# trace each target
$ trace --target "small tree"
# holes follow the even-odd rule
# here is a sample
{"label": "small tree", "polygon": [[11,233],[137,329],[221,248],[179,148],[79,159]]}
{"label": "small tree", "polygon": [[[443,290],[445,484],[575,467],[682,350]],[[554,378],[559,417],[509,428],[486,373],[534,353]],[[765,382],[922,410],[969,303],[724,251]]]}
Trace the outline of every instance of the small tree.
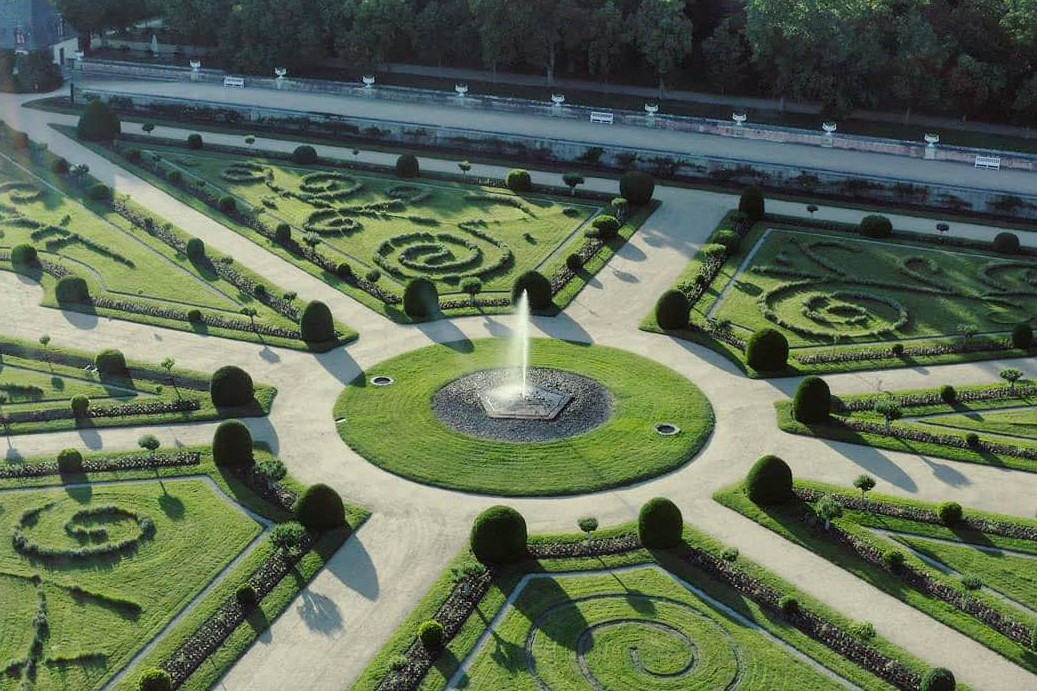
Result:
{"label": "small tree", "polygon": [[155,129],[155,124],[150,122],[145,122],[147,123],[143,123],[141,128],[144,133],[150,135]]}
{"label": "small tree", "polygon": [[248,318],[250,322],[250,328],[255,331],[255,319],[258,314],[257,309],[250,307],[244,307],[240,309],[240,313]]}
{"label": "small tree", "polygon": [[585,533],[588,549],[591,545],[593,532],[598,529],[599,523],[595,517],[583,517],[578,520],[577,524],[580,530]]}
{"label": "small tree", "polygon": [[43,355],[45,360],[48,364],[48,368],[52,368],[49,358],[48,346],[51,341],[51,337],[45,334],[39,337],[39,342],[43,350]]}
{"label": "small tree", "polygon": [[869,475],[865,474],[860,474],[854,481],[853,486],[862,492],[862,499],[866,494],[867,492],[873,489],[876,485],[875,479]]}
{"label": "small tree", "polygon": [[1008,383],[1010,391],[1014,392],[1014,387],[1017,381],[1021,379],[1024,373],[1021,370],[1013,368],[1007,368],[1000,371],[999,376]]}
{"label": "small tree", "polygon": [[876,403],[874,407],[875,412],[883,416],[885,420],[885,425],[888,432],[893,421],[901,418],[903,413],[901,406],[894,399],[888,399]]}
{"label": "small tree", "polygon": [[614,216],[622,222],[626,220],[629,208],[629,201],[623,197],[616,197],[611,200],[610,204]]}
{"label": "small tree", "polygon": [[271,530],[270,539],[272,545],[285,556],[295,554],[305,537],[305,528],[299,523],[295,521],[290,521],[283,523],[279,523]]}
{"label": "small tree", "polygon": [[467,175],[470,171],[472,167],[471,162],[465,160],[458,163],[458,167],[461,171],[465,182],[467,181]]}
{"label": "small tree", "polygon": [[817,516],[822,519],[826,530],[830,527],[831,521],[842,516],[843,512],[841,505],[829,494],[824,494],[814,505],[814,510]]}
{"label": "small tree", "polygon": [[959,332],[962,336],[964,341],[967,342],[978,333],[978,329],[974,325],[965,323],[960,323],[957,328]]}
{"label": "small tree", "polygon": [[145,434],[138,439],[138,446],[150,452],[151,460],[154,461],[155,453],[160,446],[160,442],[156,436],[151,434]]}
{"label": "small tree", "polygon": [[354,162],[356,165],[360,151],[360,150],[356,148],[352,149],[352,151],[354,158]]}
{"label": "small tree", "polygon": [[176,380],[172,370],[176,363],[175,359],[171,357],[166,357],[160,364],[161,367],[166,370],[170,382],[173,386],[179,399],[180,396],[179,391],[177,387]]}
{"label": "small tree", "polygon": [[570,188],[571,196],[575,195],[576,187],[585,183],[584,177],[578,173],[574,172],[568,172],[563,174],[562,178],[564,183]]}
{"label": "small tree", "polygon": [[483,285],[482,281],[476,277],[467,277],[460,282],[460,289],[465,293],[469,294],[471,302],[474,304],[476,297],[476,295],[482,291]]}

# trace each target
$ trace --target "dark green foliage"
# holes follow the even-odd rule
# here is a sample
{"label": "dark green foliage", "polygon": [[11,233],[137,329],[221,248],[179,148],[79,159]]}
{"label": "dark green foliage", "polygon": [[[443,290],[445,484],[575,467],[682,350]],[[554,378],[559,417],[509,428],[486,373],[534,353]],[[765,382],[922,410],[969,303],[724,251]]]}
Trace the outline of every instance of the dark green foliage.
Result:
{"label": "dark green foliage", "polygon": [[507,187],[512,191],[518,193],[523,193],[531,191],[532,187],[531,177],[528,171],[521,169],[511,169],[507,175],[506,180]]}
{"label": "dark green foliage", "polygon": [[55,298],[60,303],[84,303],[89,302],[90,298],[89,291],[86,281],[82,277],[71,275],[60,278],[55,287]]}
{"label": "dark green foliage", "polygon": [[106,349],[95,355],[95,366],[101,376],[124,376],[128,374],[127,364],[124,356],[119,350],[113,349]]}
{"label": "dark green foliage", "polygon": [[727,255],[735,255],[739,252],[741,240],[737,233],[728,229],[722,229],[716,233],[711,242],[725,246]]}
{"label": "dark green foliage", "polygon": [[660,328],[669,330],[687,328],[689,323],[690,303],[687,296],[683,292],[672,289],[665,292],[658,300],[656,306],[656,320]]}
{"label": "dark green foliage", "polygon": [[977,447],[980,441],[979,435],[974,432],[969,432],[966,436],[966,442],[969,447]]}
{"label": "dark green foliage", "polygon": [[592,221],[593,228],[597,229],[602,240],[607,241],[616,238],[619,233],[620,225],[619,221],[614,216],[608,215],[600,215]]}
{"label": "dark green foliage", "polygon": [[351,265],[345,262],[340,262],[336,267],[335,273],[337,277],[343,280],[348,280],[352,279],[354,275]]}
{"label": "dark green foliage", "polygon": [[307,529],[323,531],[346,526],[344,506],[340,496],[335,490],[324,484],[314,484],[307,488],[298,500],[295,509],[297,520]]}
{"label": "dark green foliage", "polygon": [[188,311],[187,316],[189,322],[195,324],[202,323],[202,314],[200,310],[196,308],[193,308]]}
{"label": "dark green foliage", "polygon": [[799,604],[797,599],[791,596],[785,595],[780,598],[778,604],[779,608],[784,614],[789,615],[795,614],[799,609]]}
{"label": "dark green foliage", "polygon": [[427,278],[419,277],[410,280],[406,285],[403,296],[403,302],[404,312],[410,317],[416,319],[426,318],[437,313],[439,309],[439,302],[438,291],[434,283]]}
{"label": "dark green foliage", "polygon": [[963,516],[963,510],[960,504],[953,502],[944,502],[939,505],[937,509],[937,514],[940,519],[945,525],[952,526],[960,522]]}
{"label": "dark green foliage", "polygon": [[132,147],[125,150],[123,154],[127,161],[135,164],[140,162],[142,154],[140,148]]}
{"label": "dark green foliage", "polygon": [[943,401],[949,405],[955,403],[957,396],[956,389],[951,385],[943,385],[940,390],[940,396]]}
{"label": "dark green foliage", "polygon": [[235,420],[227,420],[220,424],[214,434],[212,446],[213,459],[216,464],[222,466],[243,466],[250,465],[254,462],[253,453],[253,440],[249,430],[242,422]]}
{"label": "dark green foliage", "polygon": [[87,416],[90,405],[90,399],[84,395],[76,395],[71,398],[70,403],[71,410],[76,418],[83,418]]}
{"label": "dark green foliage", "polygon": [[683,518],[680,510],[671,500],[656,497],[643,504],[639,513],[638,526],[638,533],[643,547],[665,549],[675,547],[681,543],[683,527]]}
{"label": "dark green foliage", "polygon": [[946,668],[938,667],[929,670],[923,677],[920,687],[920,691],[955,691],[956,687],[956,681],[952,672]]}
{"label": "dark green foliage", "polygon": [[138,691],[169,691],[173,688],[171,678],[168,672],[163,669],[157,668],[150,668],[143,671],[138,678]]}
{"label": "dark green foliage", "polygon": [[318,157],[314,147],[307,145],[299,145],[293,152],[291,156],[291,161],[295,163],[306,164],[317,163]]}
{"label": "dark green foliage", "polygon": [[866,237],[877,239],[887,238],[891,235],[893,230],[891,221],[886,217],[879,215],[867,215],[862,220],[860,224],[860,233]]}
{"label": "dark green foliage", "polygon": [[1022,323],[1017,325],[1013,328],[1012,335],[1012,343],[1015,348],[1026,350],[1032,347],[1034,339],[1034,335],[1032,327],[1027,323]]}
{"label": "dark green foliage", "polygon": [[257,592],[253,586],[245,582],[237,587],[235,594],[236,599],[243,609],[248,610],[255,606],[258,600]]}
{"label": "dark green foliage", "polygon": [[566,258],[566,265],[569,270],[574,272],[578,272],[582,267],[582,263],[579,256],[575,253],[569,253]]}
{"label": "dark green foliage", "polygon": [[244,370],[236,366],[228,365],[220,368],[214,373],[210,382],[210,393],[213,404],[217,407],[247,406],[254,401],[254,385],[251,376]]}
{"label": "dark green foliage", "polygon": [[1030,636],[1030,649],[1037,652],[1037,622],[1035,622],[1031,629]]}
{"label": "dark green foliage", "polygon": [[437,651],[442,647],[444,640],[444,630],[442,625],[437,620],[425,620],[419,626],[416,635],[426,650],[433,651]]}
{"label": "dark green foliage", "polygon": [[811,376],[803,380],[797,389],[793,403],[793,415],[796,420],[805,424],[819,423],[828,420],[831,409],[831,395],[829,387],[825,381],[819,377]]}
{"label": "dark green foliage", "polygon": [[1014,254],[1018,252],[1020,248],[1020,242],[1018,236],[1013,233],[1007,232],[1001,232],[996,235],[992,243],[993,250],[1001,254]]}
{"label": "dark green foliage", "polygon": [[188,136],[186,142],[188,149],[199,150],[203,148],[203,140],[201,135],[197,133],[193,133]]}
{"label": "dark green foliage", "polygon": [[82,471],[82,455],[78,450],[69,448],[59,452],[57,456],[57,463],[59,472],[65,474],[77,473]]}
{"label": "dark green foliage", "polygon": [[752,221],[758,221],[762,219],[765,214],[765,198],[761,189],[755,186],[752,186],[745,189],[742,193],[739,200],[739,211],[743,213]]}
{"label": "dark green foliage", "polygon": [[763,372],[777,372],[786,368],[789,350],[787,338],[780,332],[771,328],[764,328],[755,332],[750,338],[746,350],[747,364],[755,370]]}
{"label": "dark green foliage", "polygon": [[63,157],[59,157],[53,160],[50,167],[53,172],[59,175],[64,175],[68,174],[70,167],[68,160]]}
{"label": "dark green foliage", "polygon": [[228,214],[233,214],[237,209],[236,201],[231,195],[224,195],[219,198],[218,203],[218,209],[222,212]]}
{"label": "dark green foliage", "polygon": [[641,205],[646,204],[651,200],[654,193],[655,182],[651,175],[642,171],[627,171],[620,179],[620,195],[633,205]]}
{"label": "dark green foliage", "polygon": [[205,247],[204,243],[200,238],[192,237],[186,243],[186,256],[193,261],[199,261],[205,257]]}
{"label": "dark green foliage", "polygon": [[476,558],[484,564],[498,564],[511,563],[522,560],[527,555],[527,529],[525,520],[519,512],[509,506],[497,505],[484,510],[475,520],[470,535],[470,547]]}
{"label": "dark green foliage", "polygon": [[774,455],[765,455],[756,461],[747,475],[745,486],[746,493],[750,500],[759,505],[779,504],[789,501],[794,497],[793,490],[793,476],[790,468],[784,460]]}
{"label": "dark green foliage", "polygon": [[288,243],[291,239],[291,226],[287,223],[281,222],[275,227],[274,240],[278,243],[283,245]]}
{"label": "dark green foliage", "polygon": [[305,307],[300,320],[302,339],[307,342],[314,343],[321,343],[332,341],[335,337],[334,321],[330,310],[325,303],[318,301],[310,301]]}
{"label": "dark green foliage", "polygon": [[417,158],[412,154],[403,154],[398,157],[395,166],[395,171],[397,176],[403,178],[411,178],[418,177],[420,173],[419,163]]}
{"label": "dark green foliage", "polygon": [[172,170],[167,173],[167,178],[170,183],[176,184],[180,184],[183,179],[182,173],[178,170]]}
{"label": "dark green foliage", "polygon": [[894,548],[891,548],[884,551],[881,556],[881,559],[886,568],[893,569],[902,566],[905,561],[904,553],[899,550]]}
{"label": "dark green foliage", "polygon": [[118,116],[108,105],[96,99],[87,104],[77,124],[77,137],[84,141],[111,141],[118,137],[121,131],[121,124]]}
{"label": "dark green foliage", "polygon": [[98,182],[91,185],[87,190],[87,197],[92,200],[97,201],[104,201],[111,198],[111,190],[105,183]]}
{"label": "dark green foliage", "polygon": [[550,281],[537,271],[528,271],[517,277],[513,285],[511,295],[513,304],[517,304],[522,292],[526,293],[530,310],[546,310],[552,307],[552,297]]}
{"label": "dark green foliage", "polygon": [[37,250],[34,246],[24,243],[15,246],[12,250],[10,255],[12,264],[16,267],[32,267],[36,265],[38,261],[38,254]]}

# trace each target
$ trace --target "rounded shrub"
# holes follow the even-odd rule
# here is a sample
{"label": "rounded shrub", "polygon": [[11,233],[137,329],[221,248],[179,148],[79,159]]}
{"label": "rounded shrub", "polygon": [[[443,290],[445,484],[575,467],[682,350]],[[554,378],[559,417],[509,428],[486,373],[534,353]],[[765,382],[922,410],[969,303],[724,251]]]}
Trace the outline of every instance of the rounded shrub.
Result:
{"label": "rounded shrub", "polygon": [[532,183],[530,174],[527,170],[521,169],[511,169],[506,176],[506,186],[512,191],[518,193],[530,192],[532,188]]}
{"label": "rounded shrub", "polygon": [[748,342],[746,352],[748,365],[755,370],[763,372],[775,372],[783,370],[787,364],[789,349],[788,341],[782,333],[772,328],[763,328],[753,333]]}
{"label": "rounded shrub", "polygon": [[70,401],[70,406],[75,418],[83,418],[87,416],[90,405],[90,400],[87,396],[79,394],[72,397]]}
{"label": "rounded shrub", "polygon": [[231,195],[224,195],[219,198],[218,203],[218,210],[227,214],[233,214],[237,209],[236,201]]}
{"label": "rounded shrub", "polygon": [[726,254],[731,255],[736,255],[740,249],[741,238],[737,233],[729,229],[722,229],[714,235],[712,242],[721,245],[725,248]]}
{"label": "rounded shrub", "polygon": [[957,398],[957,393],[955,388],[951,385],[943,385],[940,390],[940,396],[944,403],[950,405],[956,402]]}
{"label": "rounded shrub", "polygon": [[614,216],[608,215],[600,215],[593,220],[591,226],[598,231],[601,239],[607,241],[615,238],[619,236],[620,222]]}
{"label": "rounded shrub", "polygon": [[202,313],[198,308],[193,308],[188,311],[187,316],[188,321],[193,324],[197,324],[202,322]]}
{"label": "rounded shrub", "polygon": [[203,140],[201,135],[197,133],[189,134],[186,140],[187,148],[194,150],[199,150],[203,148]]}
{"label": "rounded shrub", "polygon": [[529,306],[531,310],[546,310],[552,306],[552,297],[550,281],[537,271],[528,271],[517,277],[513,283],[511,295],[512,303],[517,305],[522,293],[526,293]]}
{"label": "rounded shrub", "polygon": [[402,154],[397,159],[395,166],[396,175],[402,178],[411,178],[418,177],[420,173],[419,163],[417,158],[412,154]]}
{"label": "rounded shrub", "polygon": [[1018,252],[1020,248],[1020,242],[1018,236],[1013,233],[1007,232],[1001,232],[996,235],[992,243],[993,250],[1001,254],[1014,254]]}
{"label": "rounded shrub", "polygon": [[335,490],[324,484],[319,483],[309,486],[298,499],[295,507],[296,519],[307,529],[323,531],[342,527],[346,525],[345,510],[340,496]]}
{"label": "rounded shrub", "polygon": [[158,668],[150,668],[144,670],[138,678],[138,691],[169,691],[173,688],[172,684],[172,680],[169,674],[166,670]]}
{"label": "rounded shrub", "polygon": [[765,455],[756,461],[747,475],[745,486],[746,494],[751,501],[758,505],[769,505],[783,503],[789,501],[794,497],[793,490],[793,476],[790,468],[784,460],[774,455]]}
{"label": "rounded shrub", "polygon": [[114,349],[106,349],[99,352],[95,357],[94,363],[100,375],[105,376],[123,376],[128,374],[128,370],[125,357],[121,351]]}
{"label": "rounded shrub", "polygon": [[83,461],[82,454],[76,449],[68,448],[59,452],[57,456],[57,465],[60,473],[77,473],[82,471],[82,465]]}
{"label": "rounded shrub", "polygon": [[661,329],[686,329],[689,325],[690,303],[688,297],[681,291],[672,289],[665,292],[657,301],[655,314],[657,323]]}
{"label": "rounded shrub", "polygon": [[527,529],[525,520],[519,512],[509,506],[497,505],[484,510],[475,520],[470,535],[470,546],[475,557],[484,564],[500,564],[518,562],[525,557],[527,552]]}
{"label": "rounded shrub", "polygon": [[569,253],[566,258],[566,266],[570,271],[577,272],[582,268],[582,262],[578,254],[574,253]]}
{"label": "rounded shrub", "polygon": [[121,123],[117,114],[106,104],[96,99],[87,104],[77,124],[77,138],[84,141],[111,141],[118,137],[121,132]]}
{"label": "rounded shrub", "polygon": [[275,227],[274,238],[275,242],[284,245],[291,241],[291,226],[287,223],[281,222]]}
{"label": "rounded shrub", "polygon": [[424,621],[418,626],[417,633],[418,638],[425,649],[431,651],[438,651],[443,645],[445,633],[441,623],[433,619]]}
{"label": "rounded shrub", "polygon": [[905,561],[905,556],[899,549],[891,548],[884,551],[881,556],[882,563],[889,569],[893,569],[902,566]]}
{"label": "rounded shrub", "polygon": [[873,214],[865,216],[860,223],[860,231],[863,236],[876,239],[888,238],[892,233],[893,228],[891,222],[887,217]]}
{"label": "rounded shrub", "polygon": [[85,303],[90,301],[89,289],[85,280],[80,276],[69,275],[59,279],[55,287],[55,298],[60,303]]}
{"label": "rounded shrub", "polygon": [[251,376],[244,370],[236,366],[228,365],[220,368],[214,372],[210,382],[210,393],[213,404],[217,407],[224,407],[243,406],[251,404],[254,399],[254,385]]}
{"label": "rounded shrub", "polygon": [[762,219],[765,213],[765,198],[761,189],[756,186],[750,186],[741,193],[739,201],[739,211],[743,213],[752,221],[758,221]]}
{"label": "rounded shrub", "polygon": [[1012,331],[1012,341],[1013,347],[1024,350],[1028,350],[1033,346],[1034,338],[1033,328],[1028,323],[1020,323],[1015,326]]}
{"label": "rounded shrub", "polygon": [[325,303],[315,300],[308,302],[303,311],[300,321],[302,340],[313,343],[323,343],[333,340],[335,336],[334,321],[330,310]]}
{"label": "rounded shrub", "polygon": [[926,672],[922,679],[920,687],[920,691],[955,691],[956,687],[956,681],[954,675],[949,669],[938,667]]}
{"label": "rounded shrub", "polygon": [[182,173],[178,170],[170,170],[166,175],[167,180],[175,185],[178,185],[183,182],[183,177]]}
{"label": "rounded shrub", "polygon": [[627,171],[620,179],[619,187],[621,197],[625,198],[630,204],[637,205],[647,204],[651,200],[654,193],[655,181],[651,175],[642,171]]}
{"label": "rounded shrub", "polygon": [[212,450],[214,461],[217,465],[226,466],[245,466],[254,463],[253,450],[253,440],[249,430],[242,422],[235,420],[228,420],[221,423],[217,428],[213,436]]}
{"label": "rounded shrub", "polygon": [[200,238],[192,237],[186,243],[186,256],[193,261],[199,261],[205,257],[205,247],[204,243]]}
{"label": "rounded shrub", "polygon": [[819,377],[811,376],[803,380],[797,389],[793,402],[793,416],[796,420],[805,424],[820,423],[829,419],[831,408],[831,396],[830,389],[826,382]]}
{"label": "rounded shrub", "polygon": [[341,262],[336,265],[335,274],[340,280],[350,280],[355,276],[351,265],[346,262]]}
{"label": "rounded shrub", "polygon": [[980,439],[978,434],[974,432],[971,432],[966,435],[966,444],[970,447],[976,447],[980,444]]}
{"label": "rounded shrub", "polygon": [[799,611],[799,604],[797,599],[791,596],[786,595],[779,598],[778,605],[779,609],[786,615],[792,615]]}
{"label": "rounded shrub", "polygon": [[944,502],[939,505],[937,509],[937,514],[940,519],[945,525],[952,526],[957,524],[963,519],[963,510],[960,504],[953,502]]}
{"label": "rounded shrub", "polygon": [[256,605],[258,601],[258,596],[254,587],[251,584],[245,583],[238,586],[235,593],[236,601],[245,609],[249,609]]}
{"label": "rounded shrub", "polygon": [[638,520],[638,532],[641,543],[644,547],[665,549],[674,547],[681,543],[683,527],[683,518],[680,510],[671,500],[664,498],[652,498],[641,507]]}
{"label": "rounded shrub", "polygon": [[10,255],[12,264],[16,267],[30,267],[35,266],[38,262],[38,254],[37,250],[34,246],[22,243],[15,246],[12,250]]}
{"label": "rounded shrub", "polygon": [[311,145],[301,145],[295,148],[291,156],[291,161],[295,163],[306,164],[316,163],[318,159],[316,151]]}
{"label": "rounded shrub", "polygon": [[404,312],[411,318],[419,319],[428,317],[436,313],[439,308],[438,290],[433,282],[427,278],[419,277],[410,280],[405,287],[403,297]]}
{"label": "rounded shrub", "polygon": [[59,157],[54,159],[50,167],[51,171],[59,175],[66,175],[70,169],[70,165],[67,159],[63,157]]}
{"label": "rounded shrub", "polygon": [[111,190],[105,183],[98,182],[91,185],[87,190],[87,197],[92,200],[97,201],[104,201],[111,198]]}

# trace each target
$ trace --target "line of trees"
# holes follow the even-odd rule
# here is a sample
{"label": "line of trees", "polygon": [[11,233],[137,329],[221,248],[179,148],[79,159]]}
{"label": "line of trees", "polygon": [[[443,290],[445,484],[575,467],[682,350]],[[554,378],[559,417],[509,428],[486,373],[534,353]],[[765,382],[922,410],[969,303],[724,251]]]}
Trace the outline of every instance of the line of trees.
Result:
{"label": "line of trees", "polygon": [[[859,107],[899,108],[908,116],[916,110],[1037,125],[1037,0],[525,0],[522,4],[506,0],[107,0],[57,0],[73,24],[98,31],[98,21],[115,27],[152,14],[163,16],[178,42],[217,45],[234,69],[265,74],[277,63],[299,74],[328,57],[340,58],[360,71],[390,61],[542,71],[549,85],[557,74],[634,83],[655,79],[663,86],[710,87],[724,94],[747,94],[822,101],[833,118]],[[91,20],[78,25],[76,12],[84,12]],[[105,9],[110,2],[120,7],[117,12]]]}

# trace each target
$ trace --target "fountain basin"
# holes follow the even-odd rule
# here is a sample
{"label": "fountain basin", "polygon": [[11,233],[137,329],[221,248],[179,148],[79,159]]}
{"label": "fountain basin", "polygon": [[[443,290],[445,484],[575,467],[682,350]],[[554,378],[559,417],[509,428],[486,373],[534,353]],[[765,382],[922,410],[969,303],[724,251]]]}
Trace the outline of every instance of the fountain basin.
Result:
{"label": "fountain basin", "polygon": [[572,399],[572,395],[558,392],[534,385],[523,386],[512,384],[506,384],[481,393],[480,398],[486,415],[492,418],[507,418],[531,420],[554,420]]}

